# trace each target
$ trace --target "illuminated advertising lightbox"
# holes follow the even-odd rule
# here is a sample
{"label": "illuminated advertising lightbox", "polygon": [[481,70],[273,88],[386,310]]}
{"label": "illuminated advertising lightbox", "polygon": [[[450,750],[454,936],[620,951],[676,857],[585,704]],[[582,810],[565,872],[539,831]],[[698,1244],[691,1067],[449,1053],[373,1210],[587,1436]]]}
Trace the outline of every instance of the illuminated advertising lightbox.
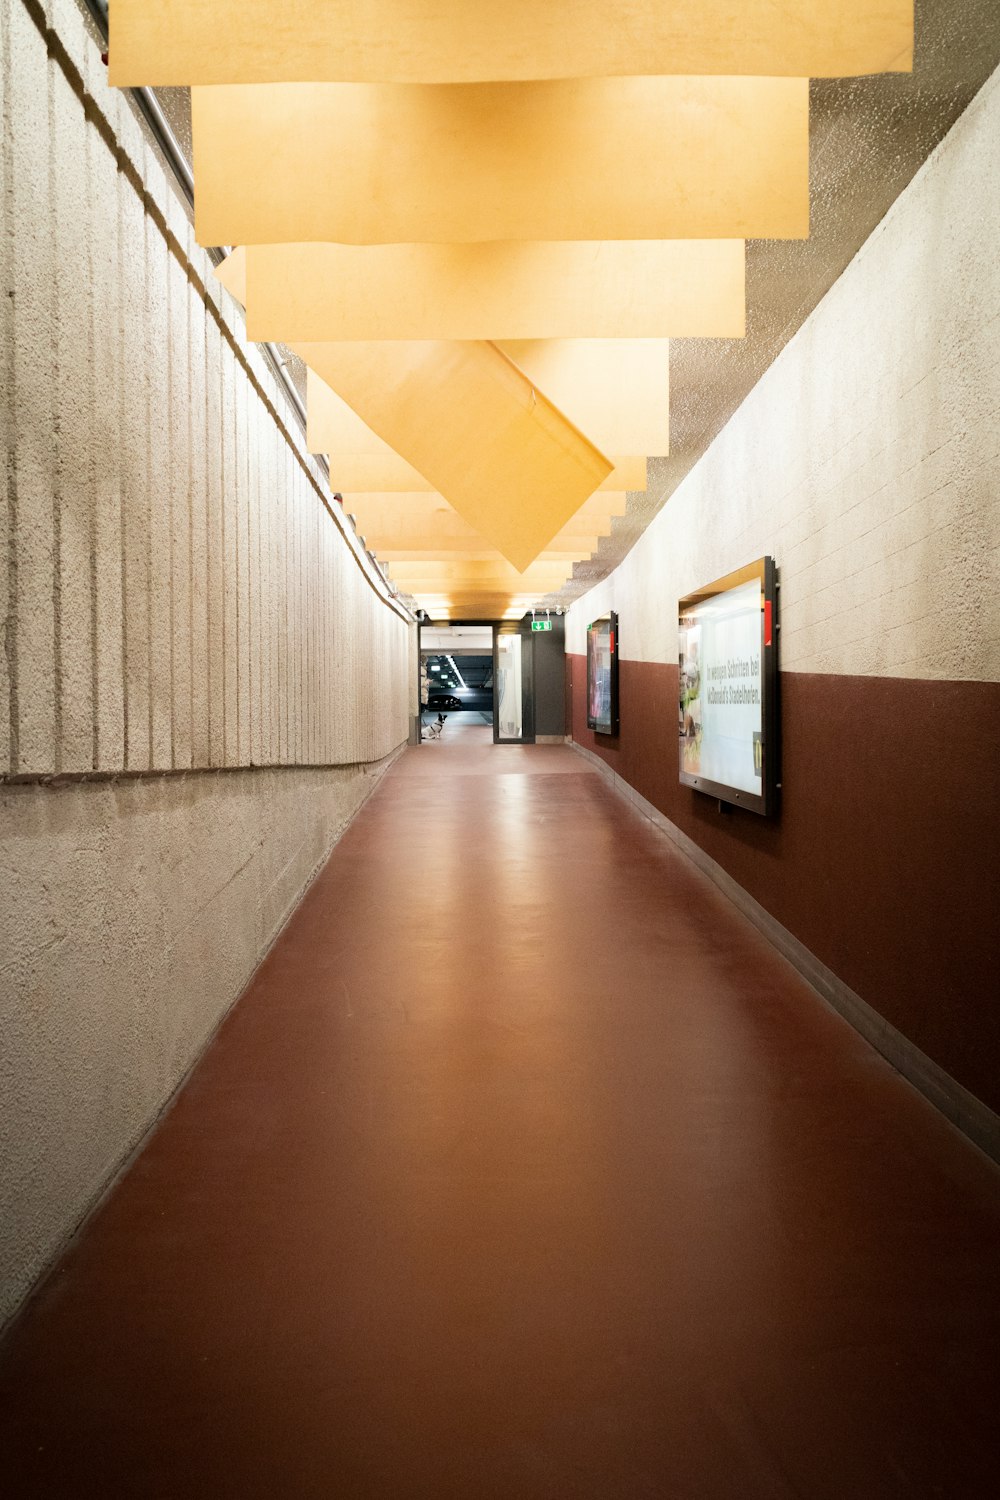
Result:
{"label": "illuminated advertising lightbox", "polygon": [[619,729],[618,654],[618,615],[613,612],[589,625],[587,635],[587,722],[590,729],[598,733],[616,735]]}
{"label": "illuminated advertising lightbox", "polygon": [[777,659],[776,581],[773,558],[765,557],[679,600],[679,781],[709,795],[767,816],[776,812],[778,787]]}

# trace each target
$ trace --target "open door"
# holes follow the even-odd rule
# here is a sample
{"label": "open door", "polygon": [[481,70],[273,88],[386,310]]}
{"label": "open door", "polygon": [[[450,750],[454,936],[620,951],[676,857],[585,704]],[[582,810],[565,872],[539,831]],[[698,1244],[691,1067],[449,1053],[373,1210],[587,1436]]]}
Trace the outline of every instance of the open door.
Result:
{"label": "open door", "polygon": [[533,652],[531,635],[526,635],[520,622],[494,626],[494,743],[534,743],[533,686]]}

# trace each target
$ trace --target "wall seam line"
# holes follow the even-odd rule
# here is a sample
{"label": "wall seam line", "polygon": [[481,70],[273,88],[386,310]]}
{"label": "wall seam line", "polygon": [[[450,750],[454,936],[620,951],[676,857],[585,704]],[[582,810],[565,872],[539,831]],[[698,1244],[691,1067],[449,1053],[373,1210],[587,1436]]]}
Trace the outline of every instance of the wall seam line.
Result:
{"label": "wall seam line", "polygon": [[[154,710],[156,673],[154,664],[155,656],[153,621],[153,537],[155,501],[151,494],[153,475],[153,429],[154,425],[153,392],[147,379],[145,391],[146,409],[144,428],[146,462],[144,550],[145,558],[145,630],[147,643],[146,662],[147,700],[147,758],[151,768],[155,763]],[[144,306],[149,307],[148,278],[152,259],[149,241],[149,216],[144,219],[143,244],[144,248],[143,265]]]}
{"label": "wall seam line", "polygon": [[[176,557],[175,516],[176,486],[172,481],[170,487],[168,513],[168,568],[169,590],[168,596],[169,672],[169,759],[171,768],[176,768],[176,629],[175,576]],[[168,448],[173,449],[174,419],[174,343],[172,337],[168,337],[166,355],[166,407]],[[166,325],[169,333],[174,328],[173,285],[168,266],[165,289]],[[183,315],[186,326],[187,312],[185,307],[178,309],[178,316]]]}
{"label": "wall seam line", "polygon": [[[18,642],[16,625],[18,578],[17,524],[18,520],[18,478],[13,439],[6,452],[8,521],[7,586],[7,613],[3,623],[3,643],[8,675],[8,728],[7,765],[16,770],[20,761],[20,737],[18,679]],[[8,263],[13,265],[14,243],[14,212],[13,153],[11,135],[5,131],[3,141],[5,201],[4,232],[9,245]],[[14,328],[14,288],[5,289],[4,316],[11,326],[5,344],[8,351],[6,385],[11,397],[11,407],[16,403],[16,366]],[[9,27],[3,26],[0,30],[3,46],[2,68],[5,80],[11,76],[11,48]]]}
{"label": "wall seam line", "polygon": [[[124,474],[118,486],[118,539],[120,551],[120,587],[121,653],[120,662],[122,682],[122,760],[124,768],[129,768],[131,740],[130,730],[129,655],[129,620],[126,606],[127,592],[127,561],[128,537],[126,483]],[[125,346],[124,329],[127,299],[124,290],[118,299],[118,334],[121,378],[119,384],[118,430],[120,435],[126,430],[126,380],[122,352]],[[125,241],[123,205],[121,194],[116,194],[117,259],[116,274],[117,285],[123,288],[122,265],[122,248]]]}
{"label": "wall seam line", "polygon": [[[118,769],[0,774],[0,790],[39,785],[58,787],[101,782],[147,780],[266,771],[327,771],[372,765],[372,760],[363,760],[243,763],[231,765],[213,765],[170,768],[122,768]],[[392,756],[407,745],[405,738],[385,753]]]}
{"label": "wall seam line", "polygon": [[[62,629],[62,522],[63,480],[62,424],[59,395],[61,370],[59,280],[57,270],[52,277],[56,314],[48,330],[49,352],[53,377],[50,389],[49,415],[53,444],[52,485],[52,645],[53,649],[52,764],[57,773],[61,769],[63,744]],[[47,166],[47,212],[50,245],[54,249],[57,262],[59,254],[59,217],[55,152],[49,147]],[[56,105],[50,57],[46,68],[47,114],[50,143],[57,139]]]}
{"label": "wall seam line", "polygon": [[[100,466],[96,447],[92,446],[88,468],[88,480],[90,491],[89,548],[90,625],[91,635],[91,767],[96,770],[99,765],[100,682],[99,665],[98,555]],[[87,330],[87,349],[91,370],[96,367],[96,348],[95,323],[97,315],[97,302],[94,289],[94,259],[92,235],[88,232],[87,239],[88,309]],[[86,180],[88,205],[93,205],[95,194],[93,175],[93,136],[86,130],[85,141]],[[90,419],[96,428],[98,397],[96,380],[90,390]]]}

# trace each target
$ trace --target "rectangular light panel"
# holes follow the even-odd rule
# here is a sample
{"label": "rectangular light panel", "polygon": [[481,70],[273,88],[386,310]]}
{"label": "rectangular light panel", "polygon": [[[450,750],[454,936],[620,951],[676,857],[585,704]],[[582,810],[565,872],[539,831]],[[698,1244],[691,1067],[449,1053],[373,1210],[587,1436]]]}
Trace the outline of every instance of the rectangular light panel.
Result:
{"label": "rectangular light panel", "polygon": [[333,80],[426,83],[668,73],[832,76],[908,70],[912,63],[913,0],[613,0],[504,0],[503,5],[474,0],[388,0],[362,5],[353,0],[237,0],[111,0],[110,80],[115,86]]}
{"label": "rectangular light panel", "polygon": [[444,338],[489,340],[591,338],[742,337],[745,332],[745,252],[743,240],[506,241],[463,244],[352,245],[308,242],[247,246],[247,328],[250,339],[277,342]]}
{"label": "rectangular light panel", "polygon": [[427,341],[404,343],[349,343],[296,346],[307,362],[375,432],[431,482],[460,514],[520,569],[526,567],[591,493],[610,475],[613,465],[494,345],[485,342]]}
{"label": "rectangular light panel", "polygon": [[808,80],[801,78],[652,77],[432,86],[341,83],[236,85],[192,89],[196,236],[203,245],[328,241],[356,244],[520,240],[801,238],[808,234]]}

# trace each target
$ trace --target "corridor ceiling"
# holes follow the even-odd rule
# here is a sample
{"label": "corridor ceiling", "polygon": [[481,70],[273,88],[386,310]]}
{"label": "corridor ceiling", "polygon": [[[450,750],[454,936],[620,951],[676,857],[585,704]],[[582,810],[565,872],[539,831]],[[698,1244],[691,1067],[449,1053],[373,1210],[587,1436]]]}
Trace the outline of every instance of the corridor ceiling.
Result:
{"label": "corridor ceiling", "polygon": [[540,602],[564,605],[615,566],[849,260],[1000,59],[1000,9],[995,0],[918,0],[911,75],[911,0],[530,0],[493,8],[455,0],[287,0],[208,0],[200,5],[111,0],[110,79],[121,86],[153,86],[183,145],[191,150],[187,85],[194,84],[196,229],[203,242],[245,246],[227,282],[247,306],[249,335],[296,349],[309,367],[310,447],[329,454],[331,482],[401,591],[436,618],[515,615]]}

